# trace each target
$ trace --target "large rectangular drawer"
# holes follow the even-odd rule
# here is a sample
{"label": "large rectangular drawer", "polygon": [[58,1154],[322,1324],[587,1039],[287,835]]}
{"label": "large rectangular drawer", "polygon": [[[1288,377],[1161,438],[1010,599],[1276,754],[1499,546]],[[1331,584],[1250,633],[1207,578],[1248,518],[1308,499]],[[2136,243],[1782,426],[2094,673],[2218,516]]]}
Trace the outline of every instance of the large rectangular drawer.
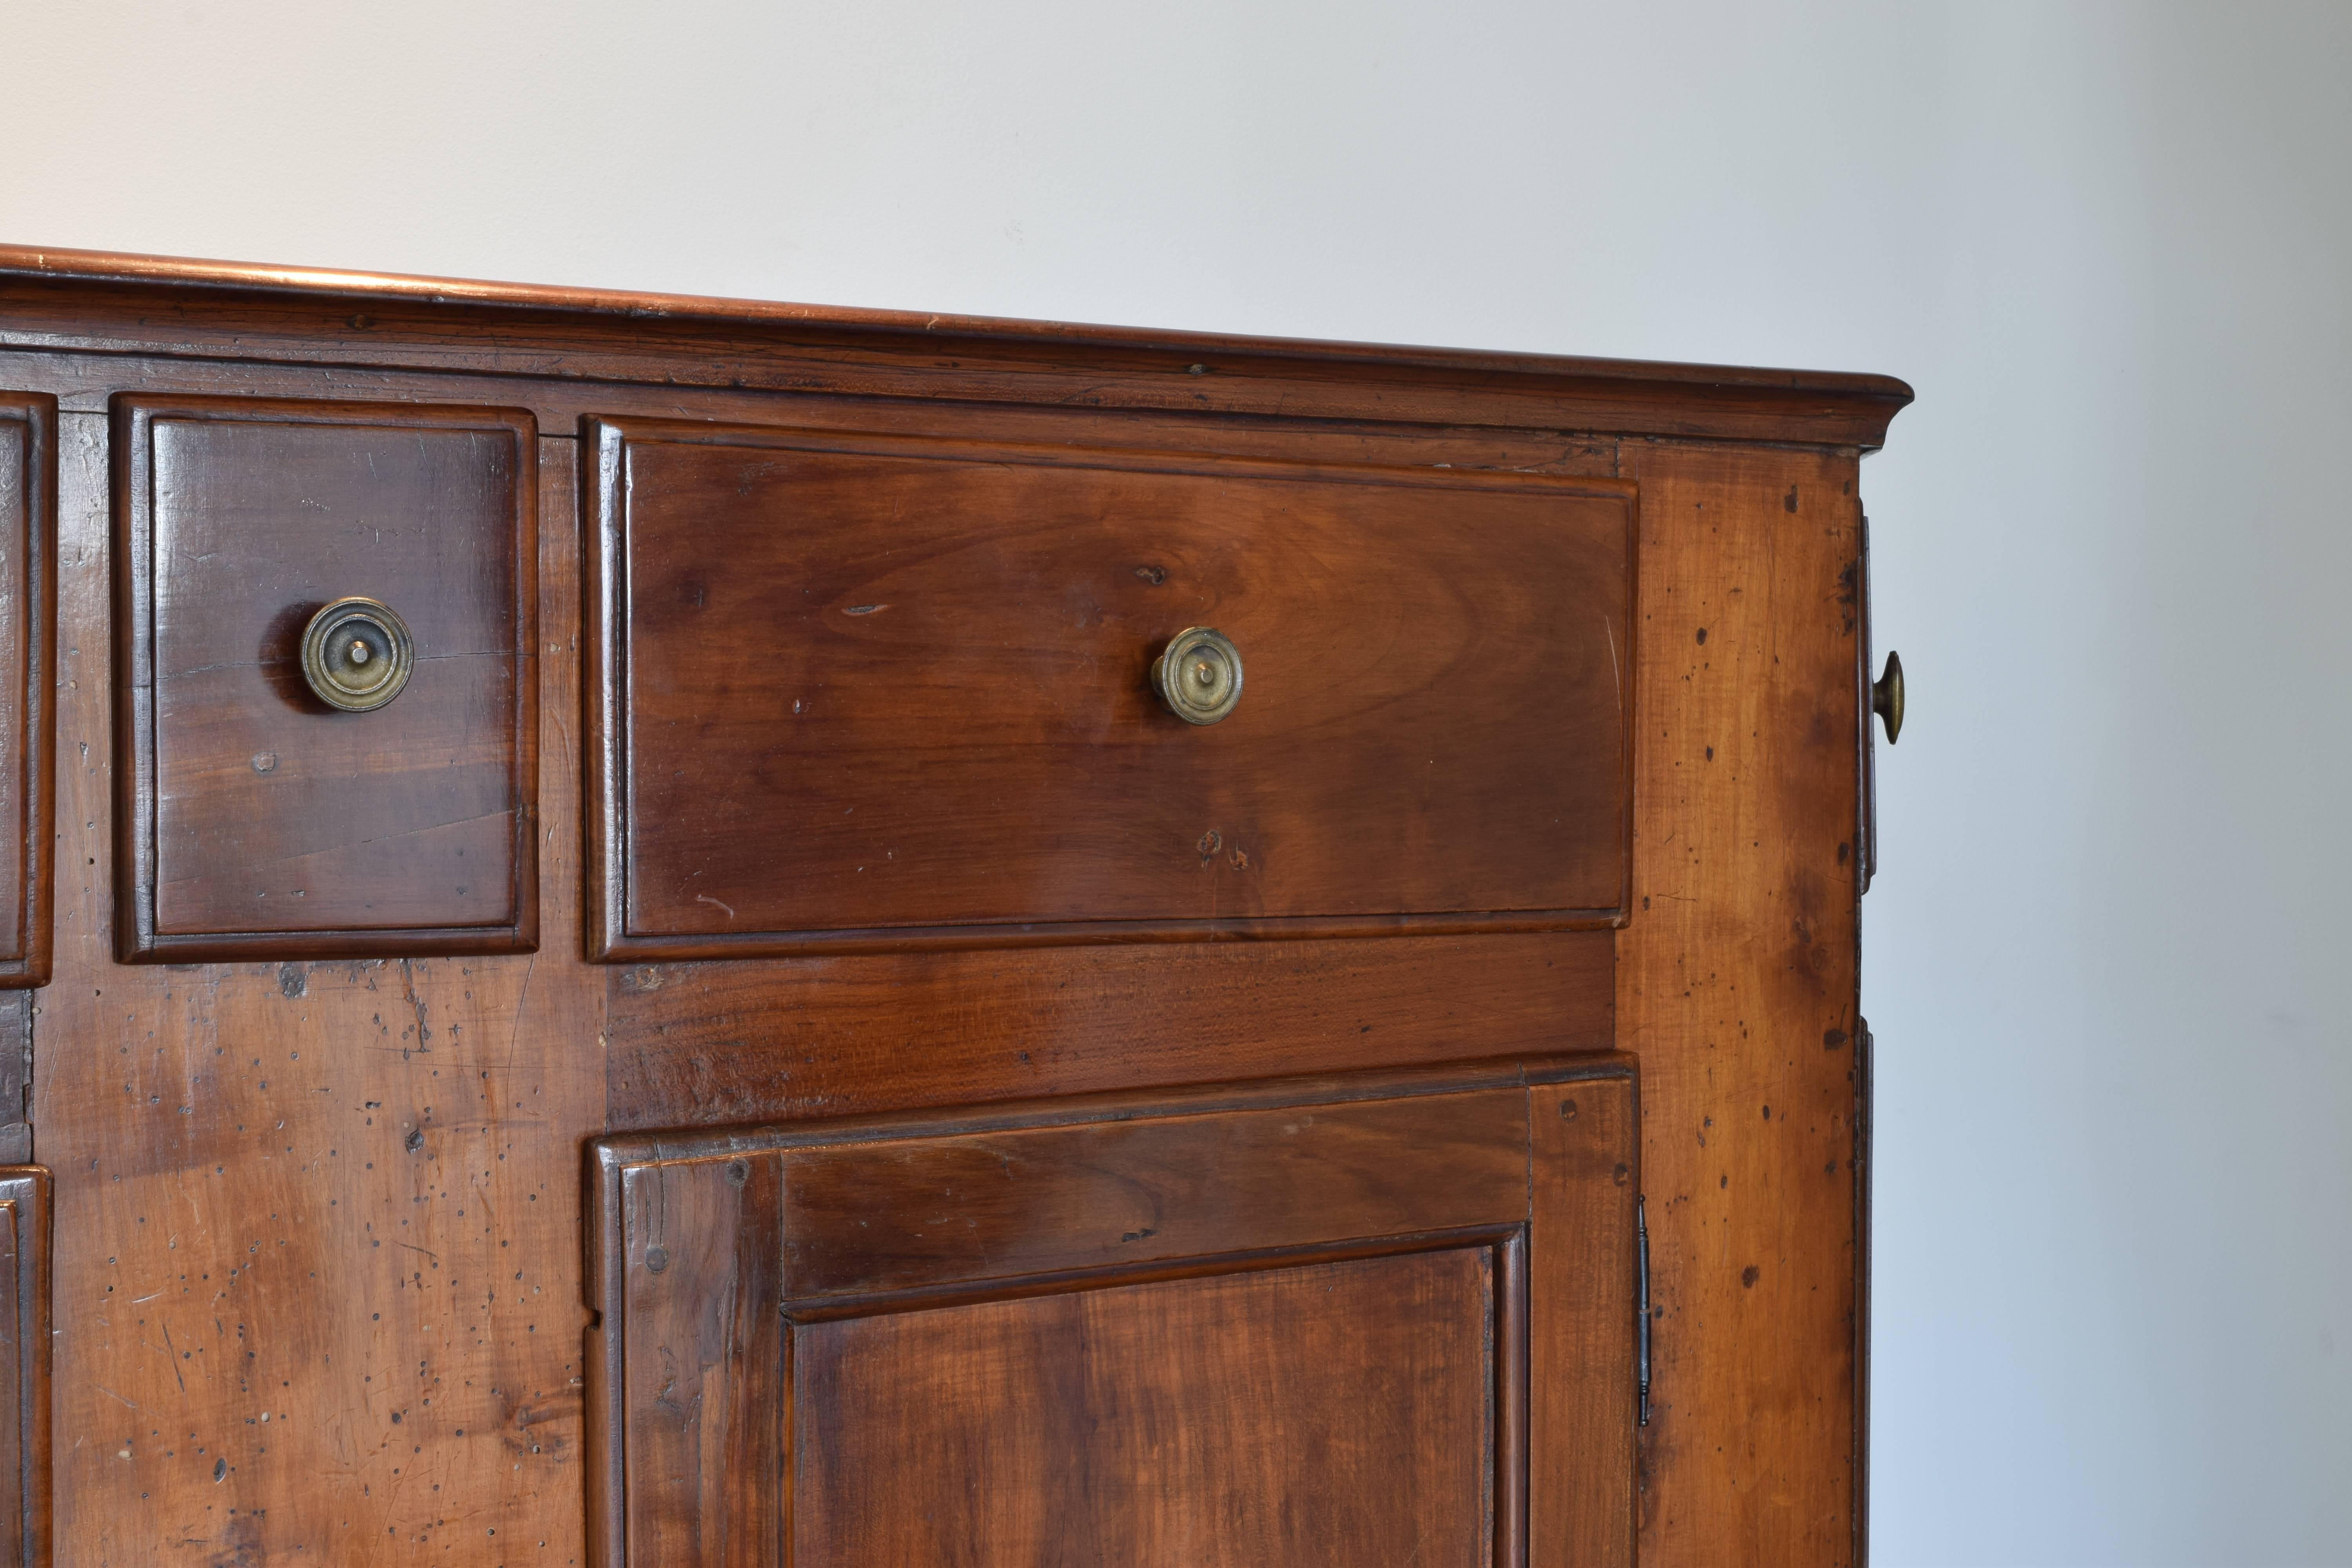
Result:
{"label": "large rectangular drawer", "polygon": [[[1605,924],[1625,903],[1634,489],[1623,481],[1504,472],[1297,463],[605,417],[583,431],[591,573],[591,949],[598,957],[693,957],[885,947]],[[1171,636],[1198,626],[1223,632],[1243,659],[1242,698],[1219,723],[1181,721],[1154,695],[1151,664]]]}

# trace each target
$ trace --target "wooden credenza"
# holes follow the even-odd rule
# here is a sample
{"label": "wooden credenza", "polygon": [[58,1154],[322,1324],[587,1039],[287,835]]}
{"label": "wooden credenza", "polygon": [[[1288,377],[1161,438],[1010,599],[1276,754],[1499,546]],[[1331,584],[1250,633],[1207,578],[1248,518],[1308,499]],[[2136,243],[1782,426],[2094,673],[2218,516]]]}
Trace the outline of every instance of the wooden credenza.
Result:
{"label": "wooden credenza", "polygon": [[1891,379],[1207,337],[0,249],[0,1562],[865,1566],[1857,1563],[1863,1552],[1868,1036],[1857,1013],[1857,903],[1870,871],[1871,667],[1859,462],[1910,394]]}

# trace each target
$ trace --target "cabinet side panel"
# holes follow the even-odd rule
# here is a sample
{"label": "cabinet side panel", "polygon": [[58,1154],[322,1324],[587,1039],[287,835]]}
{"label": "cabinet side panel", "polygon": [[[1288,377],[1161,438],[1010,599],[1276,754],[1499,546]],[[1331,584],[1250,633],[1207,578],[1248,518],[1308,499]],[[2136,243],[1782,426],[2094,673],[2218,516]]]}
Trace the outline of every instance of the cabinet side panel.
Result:
{"label": "cabinet side panel", "polygon": [[1643,487],[1633,911],[1617,943],[1619,1047],[1640,1056],[1655,1331],[1651,1425],[1643,1433],[1640,1554],[1650,1568],[1741,1561],[1844,1564],[1853,1551],[1854,1205],[1850,1168],[1858,961],[1854,873],[1857,463],[1853,454],[1628,443],[1625,468]]}

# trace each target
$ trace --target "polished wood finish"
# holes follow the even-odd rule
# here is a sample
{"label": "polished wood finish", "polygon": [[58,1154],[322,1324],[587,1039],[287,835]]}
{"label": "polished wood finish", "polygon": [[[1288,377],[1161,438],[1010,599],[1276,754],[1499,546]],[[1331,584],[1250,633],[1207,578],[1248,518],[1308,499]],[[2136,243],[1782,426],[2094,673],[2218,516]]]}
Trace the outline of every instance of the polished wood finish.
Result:
{"label": "polished wood finish", "polygon": [[50,974],[52,926],[54,730],[50,692],[55,679],[55,567],[58,407],[54,395],[0,391],[0,990],[46,984]]}
{"label": "polished wood finish", "polygon": [[1425,1563],[1492,1568],[1497,1247],[1471,1246],[808,1324],[793,1332],[793,1451],[804,1466],[790,1513],[791,1562],[887,1568],[919,1562],[1022,1565],[1067,1557],[1079,1542],[1102,1563],[1346,1565],[1385,1561],[1403,1542]]}
{"label": "polished wood finish", "polygon": [[[1558,1532],[1614,1517],[1649,1565],[1854,1562],[1859,1527],[1853,919],[1857,818],[1856,468],[1908,391],[1884,379],[1391,350],[427,283],[0,251],[0,384],[58,399],[56,982],[0,1016],[0,1138],[57,1171],[56,1562],[585,1563],[589,1548],[586,1382],[579,1152],[614,1128],[799,1126],[844,1115],[950,1118],[1009,1097],[1244,1095],[1253,1078],[1453,1066],[1497,1053],[1633,1052],[1642,1066],[1639,1161],[1655,1265],[1654,1419],[1608,1464],[1526,1468],[1528,1563],[1622,1560],[1622,1546]],[[1632,879],[1622,928],[593,963],[583,961],[580,418],[590,416],[1066,447],[1202,461],[1522,471],[1633,484],[1638,492]],[[534,809],[548,944],[536,954],[116,964],[113,750],[108,409],[119,396],[363,403],[387,419],[419,406],[517,409],[538,423],[542,761]],[[751,1495],[716,1483],[783,1450],[787,1426],[713,1427],[709,1520]],[[1269,1268],[1088,1290],[1273,1287],[1367,1259],[1314,1257]],[[1525,1299],[1567,1303],[1615,1285],[1528,1251]],[[697,1375],[755,1406],[786,1368],[757,1358]],[[1475,1251],[1382,1254],[1377,1289]],[[999,1323],[1046,1324],[1069,1291],[1001,1299]],[[752,1181],[739,1194],[758,1230],[785,1196]],[[1623,1358],[1626,1343],[1544,1351],[1529,1321],[1529,1356]],[[10,1080],[30,1047],[31,1117],[13,1121]],[[1244,1304],[1276,1337],[1312,1328]],[[890,1314],[907,1332],[963,1307]],[[1535,1194],[1620,1194],[1572,1179]],[[752,1310],[728,1344],[782,1322]],[[1530,1381],[1531,1429],[1552,1385]]]}
{"label": "polished wood finish", "polygon": [[0,1563],[11,1568],[45,1568],[51,1561],[51,1455],[50,1172],[36,1165],[0,1165]]}
{"label": "polished wood finish", "polygon": [[600,1442],[602,1563],[1027,1563],[1088,1550],[1103,1561],[1359,1563],[1412,1551],[1429,1562],[1527,1563],[1531,1521],[1551,1562],[1632,1563],[1635,1131],[1630,1063],[1607,1055],[1049,1101],[1003,1109],[609,1141],[598,1145],[599,1352],[591,1371],[591,1443]]}
{"label": "polished wood finish", "polygon": [[1074,948],[888,955],[866,958],[630,966],[610,972],[605,1033],[611,1126],[640,1129],[743,1122],[1272,1076],[1427,1065],[1498,1050],[1547,1053],[1608,1049],[1613,1037],[1612,954],[1607,931],[1491,936]]}
{"label": "polished wood finish", "polygon": [[[536,942],[535,431],[522,412],[278,400],[163,399],[125,395],[114,408],[118,688],[118,949],[127,962],[251,957],[308,958],[527,950]],[[299,654],[304,626],[323,604],[355,594],[383,600],[411,625],[419,652],[413,676],[392,705],[368,713],[337,711],[305,686]]]}
{"label": "polished wood finish", "polygon": [[[599,598],[592,616],[591,775],[595,794],[591,951],[603,957],[695,957],[938,944],[1366,933],[1467,924],[1524,928],[1613,921],[1624,902],[1632,489],[1549,477],[1296,465],[665,422],[593,420],[582,437]],[[1213,728],[1190,726],[1161,709],[1148,685],[1151,659],[1187,625],[1215,625],[1242,647],[1247,675],[1240,709]]]}

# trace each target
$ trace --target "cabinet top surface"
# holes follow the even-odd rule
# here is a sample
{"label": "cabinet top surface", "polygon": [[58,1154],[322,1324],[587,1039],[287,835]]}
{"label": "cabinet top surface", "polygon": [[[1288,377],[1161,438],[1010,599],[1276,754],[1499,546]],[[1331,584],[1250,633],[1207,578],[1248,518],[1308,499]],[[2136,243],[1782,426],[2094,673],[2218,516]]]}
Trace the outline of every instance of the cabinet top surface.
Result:
{"label": "cabinet top surface", "polygon": [[[0,345],[65,346],[53,321],[35,322],[25,311],[37,301],[66,302],[100,320],[168,298],[182,317],[231,319],[255,310],[332,307],[376,343],[458,323],[499,324],[502,333],[587,343],[624,331],[659,338],[666,351],[761,357],[848,349],[892,358],[967,355],[996,361],[1050,361],[1061,370],[1093,364],[1183,375],[1374,382],[1438,393],[1454,389],[1577,405],[1549,416],[1480,417],[1470,422],[1562,427],[1559,414],[1578,414],[1570,428],[1875,447],[1912,389],[1892,376],[1341,342],[719,299],[0,245]],[[1417,423],[1429,416],[1401,405],[1394,416]],[[360,304],[377,315],[349,315]]]}

